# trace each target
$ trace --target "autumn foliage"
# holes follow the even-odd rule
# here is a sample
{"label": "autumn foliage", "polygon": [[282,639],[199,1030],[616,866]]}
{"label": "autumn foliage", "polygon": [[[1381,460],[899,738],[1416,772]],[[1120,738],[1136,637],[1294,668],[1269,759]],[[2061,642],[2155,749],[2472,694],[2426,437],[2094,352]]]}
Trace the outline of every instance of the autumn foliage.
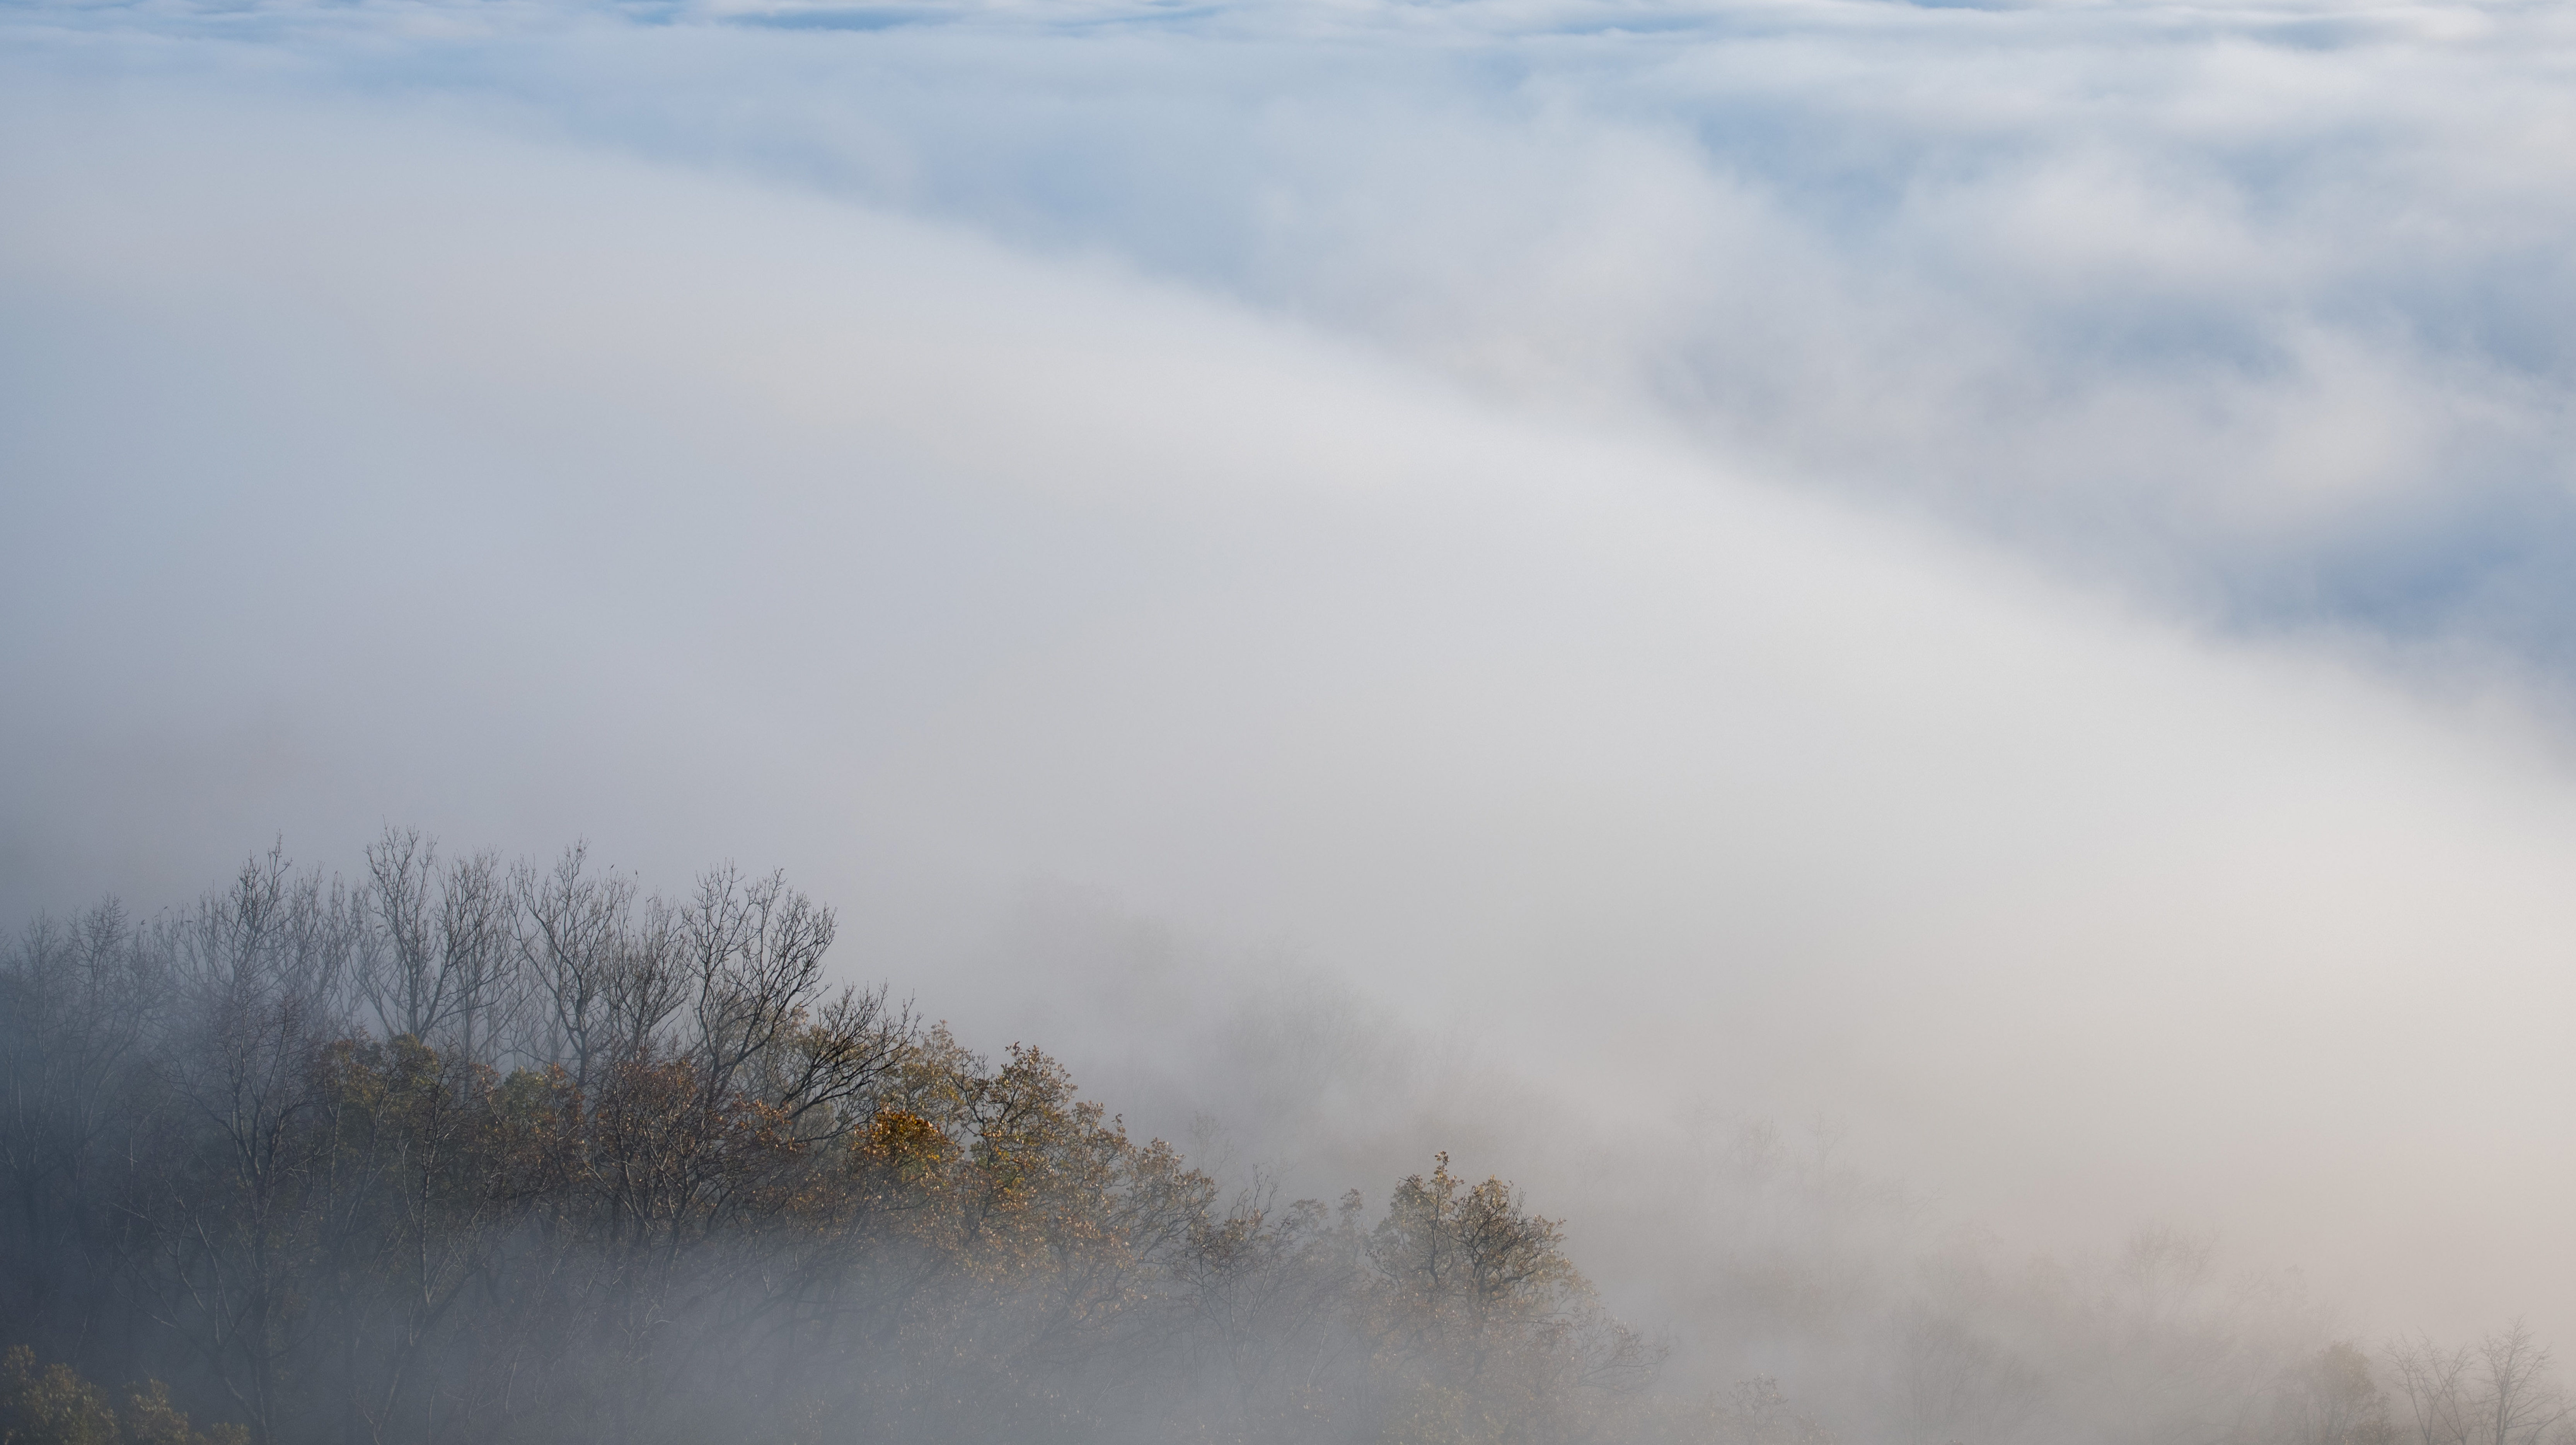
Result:
{"label": "autumn foliage", "polygon": [[[11,1441],[1227,1441],[1554,1442],[1654,1433],[1644,1392],[1659,1352],[1606,1315],[1563,1252],[1561,1232],[1498,1180],[1469,1183],[1442,1157],[1373,1215],[1356,1192],[1334,1205],[1221,1187],[1162,1141],[1138,1140],[1034,1046],[986,1058],[879,992],[826,987],[832,915],[775,880],[716,873],[677,906],[586,871],[578,850],[548,873],[477,857],[441,865],[424,839],[394,834],[354,888],[262,858],[195,909],[138,922],[108,905],[70,926],[38,925],[0,971],[5,1296]],[[88,1380],[152,1377],[118,1403]]]}

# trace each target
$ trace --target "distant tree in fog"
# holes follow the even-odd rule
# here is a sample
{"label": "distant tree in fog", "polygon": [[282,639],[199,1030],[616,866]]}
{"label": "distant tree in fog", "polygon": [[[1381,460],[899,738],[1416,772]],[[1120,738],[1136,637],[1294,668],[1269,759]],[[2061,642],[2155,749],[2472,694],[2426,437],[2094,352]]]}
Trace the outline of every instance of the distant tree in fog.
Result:
{"label": "distant tree in fog", "polygon": [[2288,1371],[2275,1394],[2270,1437],[2281,1445],[2392,1445],[2400,1438],[2368,1356],[2355,1344],[2339,1341]]}
{"label": "distant tree in fog", "polygon": [[1512,1187],[1496,1177],[1471,1185],[1452,1172],[1445,1152],[1428,1175],[1412,1175],[1396,1185],[1386,1214],[1366,1238],[1371,1328],[1392,1381],[1402,1433],[1428,1438],[1508,1438],[1505,1428],[1516,1423],[1541,1438],[1577,1438],[1589,1431],[1566,1411],[1602,1406],[1610,1396],[1644,1383],[1661,1363],[1662,1352],[1603,1312],[1562,1248],[1561,1223],[1530,1213]]}
{"label": "distant tree in fog", "polygon": [[2392,1345],[2389,1360],[2414,1445],[2523,1445],[2576,1440],[2576,1429],[2570,1426],[2570,1402],[2551,1375],[2549,1355],[2519,1320],[2481,1340],[2474,1349],[2445,1350],[2422,1338]]}
{"label": "distant tree in fog", "polygon": [[122,1410],[116,1406],[109,1393],[60,1363],[40,1367],[31,1348],[21,1345],[0,1353],[0,1441],[12,1445],[244,1445],[248,1434],[239,1426],[216,1425],[200,1432],[170,1401],[167,1387],[156,1380],[130,1386]]}
{"label": "distant tree in fog", "polygon": [[1954,1440],[2008,1438],[2031,1412],[2041,1384],[2036,1372],[1966,1320],[1917,1307],[1900,1318],[1901,1344],[1896,1364],[1906,1445],[1941,1445]]}

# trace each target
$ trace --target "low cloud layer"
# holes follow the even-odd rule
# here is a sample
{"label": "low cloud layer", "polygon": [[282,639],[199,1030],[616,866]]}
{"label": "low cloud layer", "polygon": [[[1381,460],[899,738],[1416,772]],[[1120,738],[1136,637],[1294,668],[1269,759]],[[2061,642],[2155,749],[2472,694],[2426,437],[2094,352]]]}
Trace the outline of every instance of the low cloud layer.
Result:
{"label": "low cloud layer", "polygon": [[[1239,1026],[1280,958],[1393,1040],[1475,1040],[1453,1072],[1646,1136],[1699,1113],[1838,1119],[1853,1151],[1965,1217],[2048,1247],[2159,1217],[2216,1225],[2250,1258],[2306,1266],[2374,1319],[2460,1330],[2567,1296],[2571,1071],[2561,1041],[2576,795],[2545,711],[2558,645],[2566,410],[2563,22],[2540,10],[2309,11],[1397,8],[1140,12],[585,12],[419,8],[20,11],[0,78],[0,419],[5,906],[179,897],[280,829],[305,857],[345,857],[385,819],[534,851],[586,833],[607,859],[668,879],[714,855],[784,865],[853,920],[845,965],[1116,1064],[1124,999],[1203,1039]],[[1529,1176],[1577,1218],[1634,1188],[1595,1159],[1526,1161],[1494,1120],[1472,1165]],[[2389,653],[2428,643],[2487,661],[2392,682]]]}
{"label": "low cloud layer", "polygon": [[1807,485],[1918,507],[2189,615],[2260,632],[2352,629],[2420,652],[2499,651],[2557,672],[2566,666],[2571,277],[2562,157],[2572,130],[2566,19],[2548,7],[1702,5],[1494,4],[1446,6],[692,6],[633,8],[151,5],[28,11],[15,37],[32,64],[118,76],[223,73],[268,92],[345,93],[844,196],[1213,290],[1428,364],[1514,406],[1651,420]]}

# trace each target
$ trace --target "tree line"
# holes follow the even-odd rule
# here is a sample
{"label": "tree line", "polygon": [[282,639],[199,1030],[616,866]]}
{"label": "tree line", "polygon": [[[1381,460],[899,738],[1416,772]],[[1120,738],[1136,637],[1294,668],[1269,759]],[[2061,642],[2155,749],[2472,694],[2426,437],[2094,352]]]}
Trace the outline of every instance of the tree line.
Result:
{"label": "tree line", "polygon": [[[6,1168],[5,1307],[12,1440],[188,1438],[186,1409],[247,1441],[1575,1439],[1645,1421],[1659,1351],[1606,1314],[1563,1251],[1561,1230],[1500,1181],[1461,1178],[1443,1156],[1369,1212],[1356,1192],[1333,1204],[1220,1187],[1160,1140],[1139,1141],[1034,1046],[986,1058],[878,989],[828,984],[835,915],[776,877],[718,869],[669,901],[569,850],[549,868],[441,851],[414,831],[380,838],[355,884],[265,854],[193,906],[141,919],[108,902],[68,923],[38,921],[0,968],[0,1168]],[[149,1379],[124,1409],[90,1379]]]}
{"label": "tree line", "polygon": [[1194,1445],[1829,1445],[1829,1437],[1942,1445],[2082,1438],[2240,1445],[2563,1445],[2576,1439],[2544,1349],[2517,1326],[2462,1351],[2414,1340],[2373,1353],[2348,1342],[2270,1356],[2163,1317],[2207,1261],[2179,1236],[2143,1235],[2119,1267],[2142,1303],[2014,1343],[2010,1310],[1900,1309],[1837,1390],[1796,1403],[1768,1378],[1713,1391],[1674,1387],[1661,1344],[1612,1317],[1565,1251],[1563,1229],[1502,1180],[1458,1174],[1445,1154],[1369,1201],[1288,1199],[1263,1179],[1229,1190],[1161,1140],[1139,1140],[1035,1046],[984,1056],[883,989],[833,984],[825,966],[837,919],[780,877],[718,868],[666,899],[572,848],[547,865],[442,851],[419,832],[388,830],[353,882],[267,852],[192,905],[140,917],[114,902],[26,928],[0,968],[0,1445],[301,1445],[305,1442],[1190,1442]]}

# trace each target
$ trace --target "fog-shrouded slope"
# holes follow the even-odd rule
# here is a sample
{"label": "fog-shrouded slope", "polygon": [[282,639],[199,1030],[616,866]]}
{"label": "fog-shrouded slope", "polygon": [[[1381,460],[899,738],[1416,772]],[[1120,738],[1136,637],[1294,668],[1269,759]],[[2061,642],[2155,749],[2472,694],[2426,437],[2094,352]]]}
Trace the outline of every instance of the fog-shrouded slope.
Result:
{"label": "fog-shrouded slope", "polygon": [[[306,853],[353,850],[390,817],[531,851],[585,833],[604,857],[669,878],[712,853],[783,862],[847,910],[842,962],[1107,1067],[1140,1055],[1119,988],[1204,1033],[1249,1017],[1225,971],[1121,942],[997,945],[1023,892],[1100,898],[1225,958],[1284,959],[1383,1012],[1398,1038],[1473,1040],[1435,1121],[1483,1121],[1473,1167],[1514,1174],[1579,1225],[1640,1196],[1655,1143],[1699,1113],[1835,1120],[1845,1154],[2027,1247],[2074,1248],[2156,1218],[2220,1230],[2238,1258],[2303,1269],[2374,1328],[2465,1332],[2519,1311],[2563,1338],[2570,1275],[2568,890],[2576,807],[2561,756],[2505,683],[2405,690],[2327,648],[2207,639],[1900,516],[1810,495],[1647,420],[1534,416],[1316,325],[1143,275],[1118,255],[1017,250],[971,228],[582,144],[436,96],[368,103],[179,57],[66,79],[10,70],[0,154],[1,466],[1,836],[10,909],[183,896],[280,829]],[[1210,1087],[1244,1149],[1330,1146]],[[1351,1136],[1418,1150],[1399,1118],[1416,1098],[1353,1099]],[[1614,1294],[1657,1274],[1652,1250],[1606,1248],[1595,1273]]]}
{"label": "fog-shrouded slope", "polygon": [[[1092,944],[1086,992],[1117,1007],[1116,1035],[1196,1098],[1189,1150],[1140,1134],[1039,1045],[984,1052],[885,988],[833,984],[837,915],[785,879],[723,864],[667,892],[572,845],[550,859],[515,858],[388,826],[349,873],[297,867],[275,846],[196,899],[141,912],[114,900],[30,924],[0,957],[0,1433],[27,1445],[282,1445],[307,1441],[971,1442],[1026,1439],[1302,1445],[1833,1445],[1837,1441],[2223,1441],[2230,1445],[2558,1445],[2570,1407],[2544,1342],[2519,1318],[2458,1345],[2419,1332],[2361,1341],[2289,1271],[2224,1280],[2206,1234],[2153,1224],[2108,1253],[2018,1259],[1969,1233],[1927,1228],[1920,1203],[1770,1126],[1689,1118],[1651,1138],[1450,1047],[1433,1049],[1276,964],[1229,1029],[1174,1028],[1201,987],[1119,988],[1121,967],[1181,961],[1146,931],[1046,909],[1022,967]],[[1580,1236],[1624,1277],[1606,1301],[1530,1192],[1459,1168],[1446,1148],[1384,1189],[1304,1192],[1304,1183],[1426,1128],[1542,1166],[1592,1210]],[[1287,1161],[1245,1165],[1229,1122]],[[1611,1177],[1615,1190],[1568,1188],[1570,1161]]]}

